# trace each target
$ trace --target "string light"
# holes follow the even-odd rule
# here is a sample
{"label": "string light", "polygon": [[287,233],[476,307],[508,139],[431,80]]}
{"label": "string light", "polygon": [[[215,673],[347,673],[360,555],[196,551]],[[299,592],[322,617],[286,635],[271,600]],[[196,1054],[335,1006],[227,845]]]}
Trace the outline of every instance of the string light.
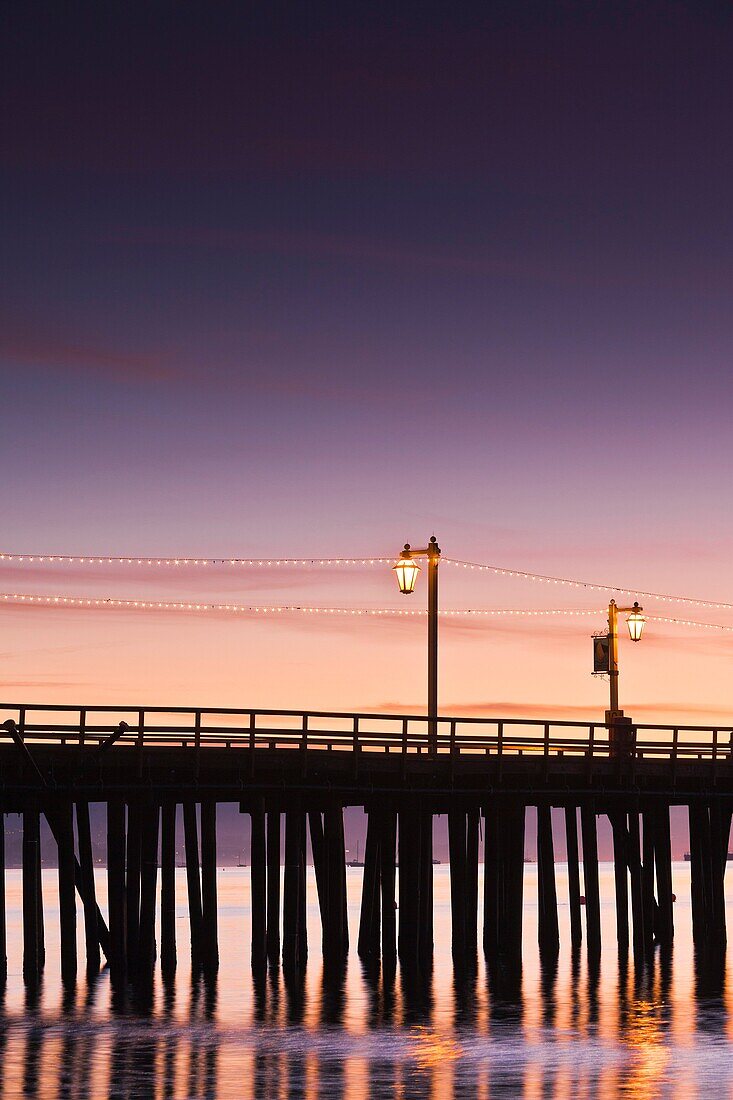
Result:
{"label": "string light", "polygon": [[[209,613],[272,615],[299,614],[316,616],[424,618],[428,612],[424,609],[327,607],[291,604],[285,605],[218,603],[187,601],[159,601],[142,599],[19,593],[0,593],[0,602],[7,604],[54,607]],[[500,617],[514,618],[602,616],[606,609],[592,608],[581,609],[573,608],[529,609],[525,608],[469,608],[465,609],[444,609],[438,612],[442,618],[467,618]],[[648,620],[676,625],[733,632],[733,626],[702,622],[687,619],[648,615]]]}
{"label": "string light", "polygon": [[[293,568],[362,567],[379,566],[393,563],[394,556],[310,558],[161,557],[44,554],[23,554],[0,552],[0,563],[21,564],[49,564],[94,566],[115,565],[160,568],[194,567],[267,568]],[[606,592],[657,600],[671,604],[676,603],[719,610],[733,610],[733,603],[677,595],[558,577],[446,557],[440,559],[447,566],[549,585],[554,585],[598,592]]]}
{"label": "string light", "polygon": [[568,587],[600,592],[609,592],[657,600],[670,603],[684,603],[689,605],[721,610],[733,610],[733,603],[660,593],[638,589],[607,585],[539,574],[490,565],[464,561],[444,557],[440,560],[445,564],[468,570],[490,573],[494,575]]}
{"label": "string light", "polygon": [[23,554],[0,552],[0,562],[23,564],[32,563],[99,566],[104,565],[128,565],[148,567],[197,567],[218,566],[264,568],[351,566],[362,567],[393,563],[395,557],[350,558],[346,557],[324,558],[267,558],[187,557],[157,557],[44,554]]}

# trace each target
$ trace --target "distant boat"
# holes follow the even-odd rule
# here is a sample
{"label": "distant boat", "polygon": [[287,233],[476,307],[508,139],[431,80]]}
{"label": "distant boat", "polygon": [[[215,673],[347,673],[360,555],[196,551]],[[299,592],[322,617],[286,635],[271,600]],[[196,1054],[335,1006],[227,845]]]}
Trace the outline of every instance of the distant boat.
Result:
{"label": "distant boat", "polygon": [[351,867],[364,868],[364,862],[359,860],[359,842],[357,842],[356,853],[356,858],[350,861],[346,861],[346,866]]}
{"label": "distant boat", "polygon": [[433,865],[441,865],[441,861],[437,859],[433,859],[432,862]]}
{"label": "distant boat", "polygon": [[[687,863],[691,861],[691,852],[684,852],[684,859]],[[733,852],[729,851],[728,850],[726,858],[727,861],[733,861]]]}

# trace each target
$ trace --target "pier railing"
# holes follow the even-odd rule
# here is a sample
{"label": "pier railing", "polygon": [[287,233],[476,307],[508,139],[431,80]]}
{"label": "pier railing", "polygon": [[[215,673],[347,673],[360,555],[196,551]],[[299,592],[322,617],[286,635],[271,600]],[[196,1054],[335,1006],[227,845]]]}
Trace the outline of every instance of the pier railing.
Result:
{"label": "pier railing", "polygon": [[254,709],[51,705],[0,703],[0,746],[4,743],[93,747],[105,750],[178,748],[204,750],[214,748],[238,751],[277,751],[368,753],[376,752],[430,757],[525,756],[606,758],[623,755],[674,763],[688,761],[733,762],[733,727],[643,724],[613,729],[603,723],[516,718],[440,716],[437,736],[430,739],[426,715]]}

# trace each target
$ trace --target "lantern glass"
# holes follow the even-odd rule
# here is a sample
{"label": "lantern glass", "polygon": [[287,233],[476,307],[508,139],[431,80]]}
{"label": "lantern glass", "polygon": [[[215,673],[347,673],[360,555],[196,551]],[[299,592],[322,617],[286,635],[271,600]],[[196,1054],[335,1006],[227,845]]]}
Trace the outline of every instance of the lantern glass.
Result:
{"label": "lantern glass", "polygon": [[420,567],[414,559],[406,558],[401,558],[393,567],[397,578],[399,589],[402,594],[411,594],[414,590],[416,581],[420,571]]}
{"label": "lantern glass", "polygon": [[631,640],[637,642],[641,639],[646,619],[641,612],[642,609],[636,603],[633,610],[626,620]]}

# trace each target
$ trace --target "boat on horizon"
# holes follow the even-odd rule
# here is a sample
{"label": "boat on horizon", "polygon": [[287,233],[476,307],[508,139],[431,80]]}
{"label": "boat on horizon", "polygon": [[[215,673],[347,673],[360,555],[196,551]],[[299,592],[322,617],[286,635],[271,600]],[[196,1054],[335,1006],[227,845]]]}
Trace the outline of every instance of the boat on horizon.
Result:
{"label": "boat on horizon", "polygon": [[[685,862],[691,862],[691,852],[685,852],[683,856]],[[733,861],[733,852],[728,850],[726,857],[726,861]]]}

